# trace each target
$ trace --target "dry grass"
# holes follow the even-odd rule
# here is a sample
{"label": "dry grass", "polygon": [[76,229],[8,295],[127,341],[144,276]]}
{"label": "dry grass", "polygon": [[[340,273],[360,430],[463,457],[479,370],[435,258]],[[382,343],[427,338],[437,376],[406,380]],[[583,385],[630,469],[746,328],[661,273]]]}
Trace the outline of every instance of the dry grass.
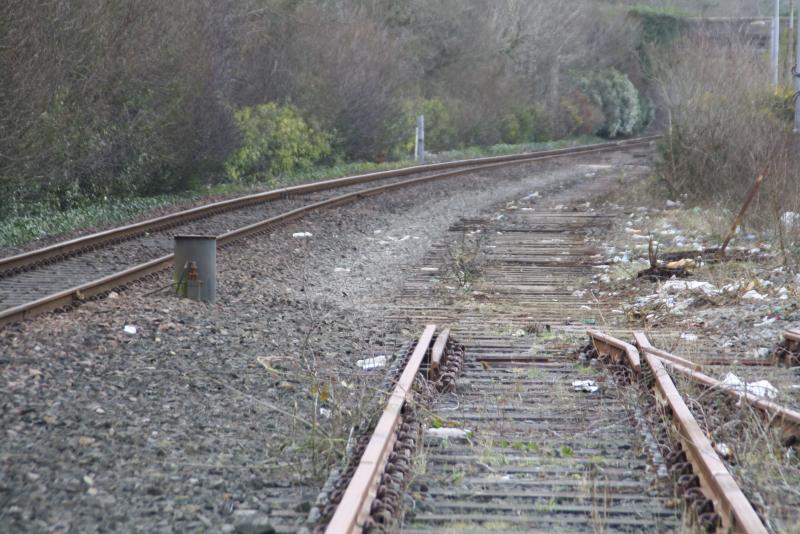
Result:
{"label": "dry grass", "polygon": [[684,378],[677,378],[676,383],[690,409],[712,442],[716,444],[726,444],[732,451],[731,457],[725,460],[727,466],[754,507],[773,532],[800,532],[800,460],[795,449],[786,447],[780,430],[770,426],[760,414],[747,404],[738,406],[719,393],[699,388]]}

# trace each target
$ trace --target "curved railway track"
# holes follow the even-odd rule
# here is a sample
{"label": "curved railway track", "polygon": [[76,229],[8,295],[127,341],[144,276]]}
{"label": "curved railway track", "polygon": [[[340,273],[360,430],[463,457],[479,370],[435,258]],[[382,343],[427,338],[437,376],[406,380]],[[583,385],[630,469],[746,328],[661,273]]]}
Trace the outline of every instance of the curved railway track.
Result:
{"label": "curved railway track", "polygon": [[95,297],[170,268],[172,261],[172,238],[175,233],[217,235],[219,247],[223,247],[245,237],[267,232],[276,226],[301,217],[315,210],[343,205],[358,199],[417,184],[515,164],[639,147],[656,140],[658,135],[623,141],[520,154],[434,164],[368,174],[285,188],[207,205],[71,240],[17,255],[0,259],[0,327],[49,311],[67,308],[83,300]]}

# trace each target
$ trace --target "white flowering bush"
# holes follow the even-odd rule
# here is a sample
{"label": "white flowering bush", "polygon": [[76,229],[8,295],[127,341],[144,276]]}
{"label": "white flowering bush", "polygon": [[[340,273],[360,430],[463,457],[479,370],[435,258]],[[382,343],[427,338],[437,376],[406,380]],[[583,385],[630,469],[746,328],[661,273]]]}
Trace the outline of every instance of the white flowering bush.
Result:
{"label": "white flowering bush", "polygon": [[602,111],[605,119],[597,134],[611,138],[633,135],[643,127],[646,113],[642,108],[639,92],[635,86],[626,75],[613,68],[595,74],[583,81],[583,90]]}

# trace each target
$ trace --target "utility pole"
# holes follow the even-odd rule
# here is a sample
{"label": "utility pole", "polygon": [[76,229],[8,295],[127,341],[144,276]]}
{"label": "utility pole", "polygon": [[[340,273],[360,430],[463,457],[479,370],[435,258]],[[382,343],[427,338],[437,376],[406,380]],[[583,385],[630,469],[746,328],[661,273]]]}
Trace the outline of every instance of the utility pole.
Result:
{"label": "utility pole", "polygon": [[772,82],[773,88],[777,90],[779,83],[779,60],[780,38],[780,0],[774,0],[774,12],[772,28],[771,47],[771,64]]}
{"label": "utility pole", "polygon": [[800,91],[800,20],[798,20],[798,24],[796,24],[796,30],[797,34],[795,40],[795,65],[792,71],[794,80],[795,96],[795,120],[794,133],[796,134],[800,133],[800,103],[797,99],[797,96]]}

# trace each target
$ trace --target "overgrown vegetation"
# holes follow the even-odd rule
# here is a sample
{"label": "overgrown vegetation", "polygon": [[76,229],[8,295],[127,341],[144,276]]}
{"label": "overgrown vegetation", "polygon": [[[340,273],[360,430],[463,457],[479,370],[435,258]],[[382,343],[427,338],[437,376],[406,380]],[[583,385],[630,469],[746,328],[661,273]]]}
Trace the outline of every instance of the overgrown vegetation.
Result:
{"label": "overgrown vegetation", "polygon": [[776,90],[771,86],[767,60],[762,56],[753,54],[752,43],[734,36],[724,38],[705,36],[680,42],[660,57],[655,68],[659,96],[667,115],[668,129],[660,148],[662,160],[658,175],[674,197],[681,196],[706,206],[720,206],[736,213],[758,176],[763,175],[765,180],[746,222],[771,230],[785,250],[794,249],[800,241],[800,217],[792,215],[800,211],[800,162],[793,147],[796,141],[793,132],[793,90],[783,86]]}
{"label": "overgrown vegetation", "polygon": [[[330,3],[307,0],[176,0],[171,2],[114,0],[97,4],[55,0],[10,0],[0,4],[0,104],[0,220],[29,215],[32,205],[58,212],[83,207],[89,202],[181,192],[226,182],[253,182],[308,169],[320,162],[381,161],[407,158],[415,114],[427,115],[427,148],[436,152],[472,146],[535,142],[575,135],[609,132],[602,109],[583,88],[583,79],[613,68],[641,90],[635,49],[639,29],[622,10],[602,1],[570,0],[558,4],[514,1],[494,3],[480,0],[338,0]],[[634,130],[622,128],[614,133],[628,136]]]}
{"label": "overgrown vegetation", "polygon": [[[0,219],[0,247],[14,247],[38,239],[86,228],[110,225],[148,213],[155,209],[181,204],[203,197],[251,193],[266,188],[282,187],[346,176],[393,169],[413,165],[414,161],[402,159],[383,163],[361,162],[344,163],[340,162],[276,175],[265,175],[255,182],[249,178],[242,183],[228,182],[180,194],[134,197],[116,200],[103,199],[93,200],[89,199],[65,210],[59,210],[48,204],[36,204],[28,206],[26,214],[14,215]],[[470,147],[463,149],[445,151],[434,155],[431,161],[449,161],[488,156],[494,156],[602,142],[602,139],[592,136],[577,136],[554,141],[513,145],[500,144],[488,147]]]}
{"label": "overgrown vegetation", "polygon": [[241,144],[226,161],[225,166],[228,176],[235,182],[241,182],[246,179],[257,180],[299,170],[308,170],[325,157],[331,154],[330,136],[309,124],[292,105],[278,106],[274,102],[257,106],[241,108],[234,113],[234,121],[241,138]]}
{"label": "overgrown vegetation", "polygon": [[631,135],[640,130],[648,121],[648,113],[646,108],[643,104],[639,92],[627,76],[612,68],[594,75],[584,81],[584,89],[590,96],[592,100],[602,111],[604,119],[599,131],[602,135],[612,138]]}

